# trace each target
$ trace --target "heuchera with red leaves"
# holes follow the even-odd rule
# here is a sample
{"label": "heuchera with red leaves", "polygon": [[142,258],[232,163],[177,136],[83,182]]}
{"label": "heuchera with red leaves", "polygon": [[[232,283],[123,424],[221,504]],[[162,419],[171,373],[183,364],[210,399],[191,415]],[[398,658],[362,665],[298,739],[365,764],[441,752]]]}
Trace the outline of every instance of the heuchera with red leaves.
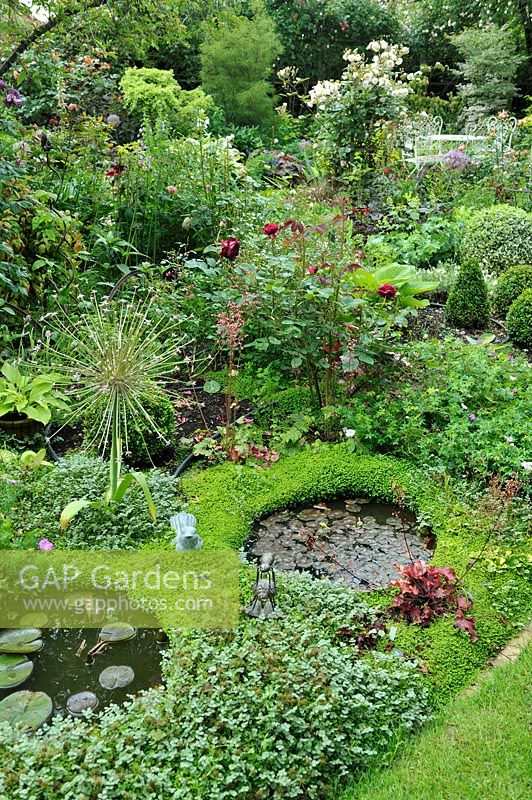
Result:
{"label": "heuchera with red leaves", "polygon": [[477,641],[474,618],[466,616],[465,612],[471,608],[472,604],[468,598],[459,594],[458,585],[458,578],[454,570],[448,567],[428,566],[425,561],[420,560],[404,566],[400,565],[396,566],[403,578],[388,585],[400,587],[400,593],[394,597],[392,612],[395,616],[406,618],[409,622],[428,627],[435,617],[443,615],[454,610],[456,627],[467,632],[473,643]]}

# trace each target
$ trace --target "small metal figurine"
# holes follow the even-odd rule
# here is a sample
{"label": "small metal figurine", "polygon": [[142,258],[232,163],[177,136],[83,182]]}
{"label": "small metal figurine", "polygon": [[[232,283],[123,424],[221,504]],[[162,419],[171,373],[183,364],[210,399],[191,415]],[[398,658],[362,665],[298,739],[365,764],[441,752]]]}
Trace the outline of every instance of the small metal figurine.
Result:
{"label": "small metal figurine", "polygon": [[244,608],[244,613],[251,617],[263,619],[279,618],[283,616],[282,612],[276,609],[275,602],[276,588],[274,567],[274,555],[269,552],[263,554],[257,565],[256,579],[253,585],[254,598],[250,605]]}
{"label": "small metal figurine", "polygon": [[170,524],[172,528],[177,534],[172,541],[176,550],[191,550],[200,549],[203,545],[203,541],[197,532],[196,527],[196,518],[192,515],[185,512],[182,512],[170,518]]}

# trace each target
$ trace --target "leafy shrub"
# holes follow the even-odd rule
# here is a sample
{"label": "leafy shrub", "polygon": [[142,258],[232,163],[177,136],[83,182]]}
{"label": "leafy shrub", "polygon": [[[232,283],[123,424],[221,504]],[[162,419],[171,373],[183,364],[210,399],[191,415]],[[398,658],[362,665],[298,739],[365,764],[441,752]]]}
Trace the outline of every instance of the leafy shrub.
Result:
{"label": "leafy shrub", "polygon": [[266,5],[283,34],[284,51],[282,58],[283,63],[296,67],[301,77],[309,79],[310,86],[319,80],[339,78],[344,66],[342,54],[346,48],[365,47],[371,40],[390,39],[396,41],[399,31],[399,24],[392,10],[372,0],[300,0],[266,0]]}
{"label": "leafy shrub", "polygon": [[498,274],[515,265],[532,262],[532,215],[522,209],[502,204],[483,209],[473,214],[467,222],[462,240],[461,251],[463,261],[473,261],[489,271]]}
{"label": "leafy shrub", "polygon": [[400,591],[394,598],[393,609],[395,614],[423,627],[428,627],[436,617],[445,614],[452,609],[455,613],[455,627],[468,632],[473,643],[478,640],[473,619],[465,617],[465,612],[472,606],[471,600],[459,594],[457,585],[458,579],[456,573],[449,567],[428,566],[424,561],[417,561],[405,566],[401,565],[396,566],[403,578],[390,584],[399,587]]}
{"label": "leafy shrub", "polygon": [[490,320],[490,310],[487,286],[480,267],[477,263],[467,262],[462,265],[449,295],[445,308],[446,317],[449,323],[471,329],[485,327]]}
{"label": "leafy shrub", "polygon": [[466,82],[459,87],[459,93],[466,103],[465,118],[476,122],[490,115],[510,108],[516,92],[515,77],[522,57],[517,54],[517,41],[514,31],[507,27],[500,27],[496,25],[487,25],[480,28],[468,28],[452,38],[463,59],[459,69],[461,76]]}
{"label": "leafy shrub", "polygon": [[186,136],[194,132],[198,119],[202,116],[211,112],[214,108],[213,100],[199,88],[188,91],[182,90],[173,76],[172,71],[152,68],[133,68],[126,69],[120,84],[124,94],[124,102],[129,111],[142,121],[146,116],[153,124],[159,119],[163,119],[171,125],[173,131]]}
{"label": "leafy shrub", "polygon": [[63,548],[112,549],[134,547],[140,543],[161,537],[170,541],[169,517],[181,508],[176,492],[176,483],[171,476],[156,470],[146,473],[146,479],[159,516],[155,522],[151,520],[142,490],[134,484],[122,502],[113,510],[87,508],[79,513],[64,532],[60,534],[59,518],[66,505],[82,496],[93,501],[100,500],[108,485],[109,477],[108,465],[96,458],[81,453],[63,459],[56,467],[40,475],[28,474],[17,486],[17,498],[11,513],[17,530],[24,531],[35,529],[41,531],[42,535]]}
{"label": "leafy shrub", "polygon": [[[167,396],[161,393],[155,392],[151,395],[141,397],[139,401],[146,412],[156,424],[158,433],[154,433],[154,428],[141,413],[133,414],[129,408],[126,412],[127,420],[127,449],[124,441],[124,462],[135,467],[144,466],[161,456],[168,447],[173,443],[175,430],[174,408]],[[97,443],[99,426],[102,418],[99,410],[95,408],[90,415],[85,418],[84,425],[85,440],[89,443]],[[109,454],[109,446],[104,453],[106,458]]]}
{"label": "leafy shrub", "polygon": [[427,692],[415,665],[379,652],[358,660],[352,649],[332,642],[335,630],[354,615],[367,612],[367,605],[349,590],[303,577],[281,580],[285,618],[266,623],[244,619],[235,630],[181,632],[172,637],[172,646],[165,660],[166,689],[152,690],[120,709],[115,706],[104,711],[97,724],[82,720],[55,720],[49,728],[32,737],[2,728],[0,793],[8,786],[10,800],[36,800],[41,789],[24,787],[22,764],[47,785],[55,800],[67,800],[74,779],[77,795],[92,798],[141,796],[147,800],[170,796],[175,800],[229,800],[236,797],[275,800],[283,798],[321,798],[337,779],[370,765],[394,747],[397,736],[415,730],[428,716]]}
{"label": "leafy shrub", "polygon": [[526,289],[512,304],[508,312],[506,321],[509,337],[517,344],[527,347],[532,347],[532,289]]}
{"label": "leafy shrub", "polygon": [[517,472],[522,478],[527,477],[521,463],[529,459],[532,439],[532,416],[529,410],[529,400],[532,390],[532,374],[526,359],[492,349],[488,346],[470,346],[449,338],[442,342],[418,342],[409,346],[406,365],[402,367],[397,363],[381,377],[371,374],[351,400],[345,414],[345,426],[354,429],[361,445],[370,449],[405,457],[427,469],[440,470],[457,477],[464,476],[485,479],[495,472],[507,477]]}
{"label": "leafy shrub", "polygon": [[203,87],[224,110],[227,121],[239,125],[262,125],[272,121],[274,107],[273,88],[268,82],[274,60],[282,49],[273,21],[264,11],[262,4],[255,3],[253,19],[238,15],[229,10],[219,15],[216,26],[211,23],[206,29],[206,37],[201,47],[201,77]]}
{"label": "leafy shrub", "polygon": [[532,265],[520,265],[511,268],[502,274],[496,286],[494,298],[494,310],[503,318],[505,318],[512,303],[527,289],[532,288]]}

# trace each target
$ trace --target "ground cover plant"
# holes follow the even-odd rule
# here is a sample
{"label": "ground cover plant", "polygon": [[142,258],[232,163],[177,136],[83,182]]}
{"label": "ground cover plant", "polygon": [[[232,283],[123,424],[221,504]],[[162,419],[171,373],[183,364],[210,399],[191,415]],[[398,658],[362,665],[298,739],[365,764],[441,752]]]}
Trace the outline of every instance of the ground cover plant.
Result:
{"label": "ground cover plant", "polygon": [[[235,628],[160,630],[157,645],[168,641],[161,673],[126,703],[74,716],[57,714],[36,730],[12,723],[13,708],[32,716],[30,697],[0,688],[0,795],[11,800],[122,800],[137,796],[178,800],[385,797],[387,792],[420,793],[419,774],[434,760],[433,795],[496,798],[502,786],[519,797],[521,764],[516,755],[503,764],[495,735],[489,741],[498,780],[490,780],[470,734],[471,725],[506,727],[499,705],[515,710],[511,752],[520,735],[522,664],[489,680],[475,698],[453,701],[504,644],[529,621],[531,604],[532,388],[532,187],[531,24],[523,3],[435,2],[381,4],[372,0],[236,0],[143,2],[50,0],[35,8],[17,0],[0,0],[0,549],[18,554],[125,551],[144,557],[198,534],[206,554],[239,553],[240,612]],[[385,559],[388,536],[397,536],[407,556],[394,578],[361,587],[318,578],[317,552],[356,577],[356,564],[343,564],[338,540],[323,541],[319,513],[341,499],[362,509],[366,500],[394,509],[386,528],[369,516],[370,538]],[[302,573],[277,573],[278,616],[250,616],[265,585],[244,557],[255,532],[271,517],[277,518],[274,548],[293,542],[282,526],[304,515]],[[12,633],[0,617],[0,686],[32,672],[39,629]],[[411,523],[424,539],[431,561],[413,557],[405,531]],[[449,723],[464,731],[450,749],[439,734]],[[471,763],[484,775],[473,790]],[[174,518],[182,511],[189,516],[185,532]],[[362,532],[348,528],[340,533],[355,541]],[[405,741],[405,760],[390,766]],[[436,714],[435,726],[411,739]]]}

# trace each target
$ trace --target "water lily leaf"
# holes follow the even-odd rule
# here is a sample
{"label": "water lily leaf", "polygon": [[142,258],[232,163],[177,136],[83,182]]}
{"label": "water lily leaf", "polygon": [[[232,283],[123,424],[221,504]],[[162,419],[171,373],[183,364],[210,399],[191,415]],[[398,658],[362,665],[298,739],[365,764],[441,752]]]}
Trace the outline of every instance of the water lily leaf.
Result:
{"label": "water lily leaf", "polygon": [[135,676],[134,670],[130,666],[123,665],[119,666],[112,666],[107,668],[102,671],[99,677],[99,681],[101,686],[106,689],[111,690],[125,687],[133,681]]}
{"label": "water lily leaf", "polygon": [[33,670],[33,662],[23,655],[15,654],[2,654],[0,657],[0,689],[11,689],[20,685],[29,678]]}
{"label": "water lily leaf", "polygon": [[118,623],[112,623],[102,628],[100,632],[100,641],[113,642],[124,641],[134,637],[136,634],[136,629],[132,626],[125,623],[116,622]]}
{"label": "water lily leaf", "polygon": [[204,383],[203,389],[206,393],[213,394],[219,393],[222,387],[219,381],[213,380],[209,380]]}
{"label": "water lily leaf", "polygon": [[15,726],[20,726],[34,730],[46,722],[52,714],[53,706],[51,698],[43,692],[34,692],[23,690],[14,693],[3,699],[0,703],[0,722],[7,722]]}
{"label": "water lily leaf", "polygon": [[99,706],[99,701],[97,697],[93,692],[87,691],[83,691],[70,696],[67,701],[66,706],[68,713],[76,717],[81,717],[84,711],[94,710]]}
{"label": "water lily leaf", "polygon": [[12,629],[4,630],[0,635],[0,653],[31,653],[38,652],[43,646],[43,642],[41,638],[42,631],[37,628],[26,628],[22,629]]}

